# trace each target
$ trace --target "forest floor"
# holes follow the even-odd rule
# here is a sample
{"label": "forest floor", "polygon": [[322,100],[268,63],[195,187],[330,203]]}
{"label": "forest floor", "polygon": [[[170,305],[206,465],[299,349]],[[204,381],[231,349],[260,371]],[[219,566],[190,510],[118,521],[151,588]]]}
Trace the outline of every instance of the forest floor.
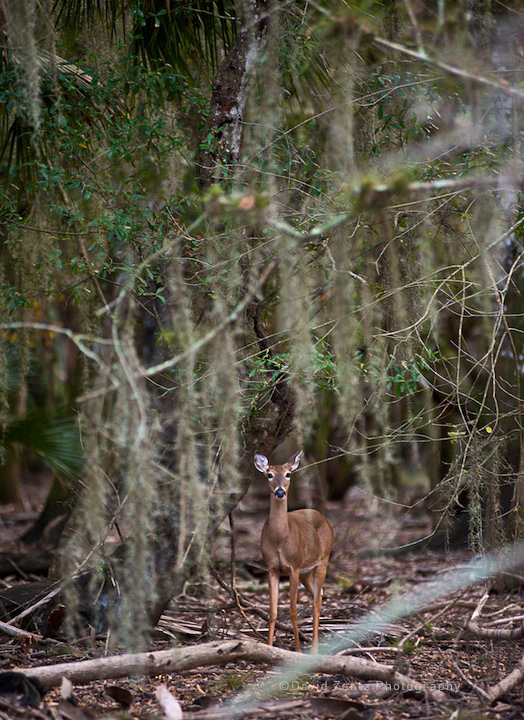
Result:
{"label": "forest floor", "polygon": [[[226,704],[248,689],[255,691],[254,707],[244,718],[343,718],[347,720],[414,718],[512,718],[524,715],[524,699],[517,689],[490,707],[482,700],[479,688],[486,690],[512,671],[522,656],[521,642],[475,638],[464,629],[487,589],[484,582],[438,600],[423,611],[376,630],[366,641],[371,649],[352,655],[395,666],[400,672],[430,688],[443,689],[450,701],[438,704],[412,696],[406,688],[387,694],[386,686],[369,685],[341,675],[312,674],[282,681],[279,669],[242,661],[160,676],[94,682],[73,688],[77,706],[62,703],[59,689],[50,690],[37,708],[19,707],[0,694],[0,718],[80,720],[91,718],[163,718],[154,690],[164,684],[180,702],[186,719],[227,717]],[[370,610],[377,610],[395,596],[465,564],[473,557],[467,550],[407,554],[400,557],[366,556],[365,552],[385,542],[401,545],[427,533],[429,519],[419,510],[392,505],[385,514],[384,507],[372,511],[364,495],[354,489],[342,502],[330,504],[324,509],[335,527],[336,538],[323,598],[321,631],[324,641],[338,637],[347,624],[363,618]],[[161,619],[150,649],[195,645],[212,640],[242,638],[263,639],[268,624],[246,607],[242,613],[227,588],[231,586],[231,549],[228,523],[219,530],[212,552],[213,564],[224,582],[224,588],[211,575],[187,586]],[[267,510],[267,496],[254,491],[235,512],[235,585],[242,598],[256,607],[268,611],[268,593],[258,543]],[[35,646],[0,633],[0,671],[75,660],[59,644]],[[491,591],[479,621],[494,627],[508,627],[504,619],[524,616],[524,600],[516,593]],[[14,539],[31,521],[32,512],[15,510],[4,514],[0,530],[2,549],[20,550]],[[299,593],[299,623],[306,636],[311,632],[311,603],[305,591]],[[78,648],[78,657],[102,657],[106,642],[96,639]],[[288,585],[281,582],[279,620],[289,626]],[[293,649],[291,629],[276,631],[275,645]],[[1,588],[9,587],[21,581],[15,574],[0,579]],[[259,681],[270,676],[276,681],[268,692]],[[39,580],[38,576],[28,576],[25,581]]]}

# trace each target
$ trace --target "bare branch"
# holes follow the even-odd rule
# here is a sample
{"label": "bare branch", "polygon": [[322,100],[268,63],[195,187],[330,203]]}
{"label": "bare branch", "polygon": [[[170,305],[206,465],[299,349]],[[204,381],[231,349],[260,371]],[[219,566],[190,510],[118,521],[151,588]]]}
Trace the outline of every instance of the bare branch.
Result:
{"label": "bare branch", "polygon": [[524,100],[524,92],[511,86],[508,82],[502,79],[492,80],[477,73],[470,72],[444,62],[435,58],[429,57],[426,52],[422,50],[416,51],[408,48],[402,45],[378,36],[373,36],[371,41],[375,44],[390,49],[417,60],[436,67],[450,75],[480,85],[494,89],[498,92],[502,92],[517,99]]}
{"label": "bare branch", "polygon": [[519,661],[517,665],[511,673],[510,673],[487,692],[490,703],[493,703],[515,687],[523,683],[524,677],[524,655]]}
{"label": "bare branch", "polygon": [[[94,680],[126,677],[130,675],[156,675],[165,673],[182,672],[193,668],[243,660],[272,665],[291,663],[300,668],[302,657],[296,653],[250,641],[217,641],[197,646],[100,658],[77,662],[37,667],[21,671],[29,677],[39,680],[45,688],[57,687],[65,676],[74,683],[86,683]],[[396,671],[393,666],[373,662],[366,659],[317,655],[312,663],[308,657],[308,671],[342,675],[382,682],[389,686],[403,688],[430,700],[440,702],[447,700],[444,692],[432,689]]]}
{"label": "bare branch", "polygon": [[[259,290],[277,267],[277,261],[272,261],[266,267],[258,279],[246,293],[242,300],[236,306],[220,323],[210,330],[197,341],[183,351],[168,360],[148,368],[143,368],[134,372],[130,372],[129,377],[137,377],[150,378],[157,374],[164,372],[174,367],[184,360],[190,355],[197,352],[207,345],[229,325],[235,323],[239,317],[256,295]],[[79,398],[79,401],[84,401],[92,399],[107,391],[102,389],[84,395]],[[123,383],[119,380],[115,379],[112,384],[115,389],[119,388]]]}

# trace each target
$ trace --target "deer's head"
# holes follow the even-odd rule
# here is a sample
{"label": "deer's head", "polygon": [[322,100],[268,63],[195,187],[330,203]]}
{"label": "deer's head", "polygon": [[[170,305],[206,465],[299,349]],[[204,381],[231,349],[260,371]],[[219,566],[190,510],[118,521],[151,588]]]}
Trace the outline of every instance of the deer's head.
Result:
{"label": "deer's head", "polygon": [[268,459],[261,453],[255,452],[254,459],[255,466],[260,472],[264,473],[268,481],[270,493],[274,494],[277,499],[282,499],[286,498],[289,488],[291,473],[296,470],[300,462],[302,451],[302,449],[283,465],[270,465]]}

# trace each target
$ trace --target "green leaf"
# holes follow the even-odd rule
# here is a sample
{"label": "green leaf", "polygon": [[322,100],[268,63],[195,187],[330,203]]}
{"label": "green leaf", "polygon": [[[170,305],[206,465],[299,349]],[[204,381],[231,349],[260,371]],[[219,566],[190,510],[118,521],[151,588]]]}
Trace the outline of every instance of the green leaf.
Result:
{"label": "green leaf", "polygon": [[50,411],[46,408],[35,408],[19,418],[8,421],[5,427],[3,438],[4,447],[8,447],[11,443],[16,443],[39,458],[60,477],[73,478],[79,477],[82,471],[83,463],[83,457],[76,418],[64,412]]}

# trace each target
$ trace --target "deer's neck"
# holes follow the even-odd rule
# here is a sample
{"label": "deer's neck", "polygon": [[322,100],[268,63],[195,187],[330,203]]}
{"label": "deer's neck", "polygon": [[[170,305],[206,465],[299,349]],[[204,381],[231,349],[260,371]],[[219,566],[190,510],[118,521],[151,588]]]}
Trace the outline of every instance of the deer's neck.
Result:
{"label": "deer's neck", "polygon": [[285,536],[289,533],[287,499],[278,499],[272,495],[270,497],[270,510],[268,524],[270,529],[274,535]]}

